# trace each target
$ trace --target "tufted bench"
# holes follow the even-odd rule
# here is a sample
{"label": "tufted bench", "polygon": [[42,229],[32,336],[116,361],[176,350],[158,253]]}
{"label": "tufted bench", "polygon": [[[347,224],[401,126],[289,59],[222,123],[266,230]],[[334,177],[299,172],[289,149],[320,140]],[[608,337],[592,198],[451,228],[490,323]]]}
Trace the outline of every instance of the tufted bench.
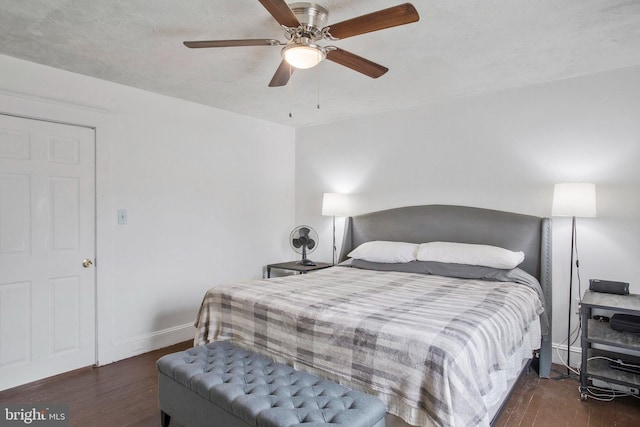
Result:
{"label": "tufted bench", "polygon": [[229,342],[222,341],[212,343],[162,357],[157,363],[159,378],[159,402],[163,427],[168,427],[171,417],[187,427],[251,427],[319,427],[328,425],[350,427],[385,427],[385,405],[377,398],[345,387],[312,374],[297,370],[250,351],[240,349]]}

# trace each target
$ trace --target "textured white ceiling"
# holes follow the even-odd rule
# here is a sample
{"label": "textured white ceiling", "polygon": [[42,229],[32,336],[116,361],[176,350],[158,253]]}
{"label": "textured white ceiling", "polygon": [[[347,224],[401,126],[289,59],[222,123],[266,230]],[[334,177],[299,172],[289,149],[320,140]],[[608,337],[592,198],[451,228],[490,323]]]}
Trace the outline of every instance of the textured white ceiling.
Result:
{"label": "textured white ceiling", "polygon": [[[533,84],[619,68],[640,65],[640,0],[412,0],[421,17],[419,22],[350,38],[333,44],[388,67],[390,71],[379,79],[371,79],[327,60],[312,70],[296,71],[287,87],[270,89],[267,85],[280,62],[280,47],[249,47],[206,49],[186,49],[181,42],[185,40],[276,38],[284,41],[281,28],[257,0],[0,0],[0,53],[19,58],[295,127],[301,127],[477,93]],[[398,4],[404,0],[316,0],[329,10],[329,24]]]}

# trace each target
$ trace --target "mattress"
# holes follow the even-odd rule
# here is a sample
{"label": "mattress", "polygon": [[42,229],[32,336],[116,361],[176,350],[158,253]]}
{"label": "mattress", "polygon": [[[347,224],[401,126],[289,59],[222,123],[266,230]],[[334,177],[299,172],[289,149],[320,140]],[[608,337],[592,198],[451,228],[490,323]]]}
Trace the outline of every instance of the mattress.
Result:
{"label": "mattress", "polygon": [[491,414],[489,409],[504,391],[502,377],[506,377],[516,353],[530,356],[536,341],[529,337],[540,333],[538,320],[543,308],[538,294],[531,288],[518,283],[463,279],[431,275],[335,267],[309,274],[231,284],[210,289],[205,295],[196,322],[196,345],[219,340],[231,340],[237,345],[260,352],[278,360],[379,397],[387,404],[389,413],[396,415],[411,425],[482,426],[489,425]]}

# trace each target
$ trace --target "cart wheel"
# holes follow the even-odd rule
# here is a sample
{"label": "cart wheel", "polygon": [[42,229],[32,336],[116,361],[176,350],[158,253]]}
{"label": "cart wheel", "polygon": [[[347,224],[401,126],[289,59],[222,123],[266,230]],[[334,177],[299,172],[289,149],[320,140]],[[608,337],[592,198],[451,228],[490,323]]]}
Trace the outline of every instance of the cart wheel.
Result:
{"label": "cart wheel", "polygon": [[588,400],[588,396],[587,393],[583,392],[581,392],[580,396],[580,400],[582,401],[586,401]]}

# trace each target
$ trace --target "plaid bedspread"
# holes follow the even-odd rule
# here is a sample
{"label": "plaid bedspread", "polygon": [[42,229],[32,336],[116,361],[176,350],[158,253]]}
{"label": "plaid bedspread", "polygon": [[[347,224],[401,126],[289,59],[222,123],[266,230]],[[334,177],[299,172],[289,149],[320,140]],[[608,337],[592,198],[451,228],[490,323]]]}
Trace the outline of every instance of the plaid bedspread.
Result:
{"label": "plaid bedspread", "polygon": [[231,340],[241,347],[250,348],[274,358],[377,396],[387,403],[389,412],[399,416],[412,425],[466,426],[489,425],[488,413],[481,396],[491,392],[493,386],[490,374],[503,368],[508,358],[522,342],[525,330],[543,310],[536,293],[529,288],[513,283],[491,282],[396,272],[382,272],[340,267],[335,267],[308,274],[252,281],[213,288],[206,293],[196,321],[196,345],[219,340]]}

